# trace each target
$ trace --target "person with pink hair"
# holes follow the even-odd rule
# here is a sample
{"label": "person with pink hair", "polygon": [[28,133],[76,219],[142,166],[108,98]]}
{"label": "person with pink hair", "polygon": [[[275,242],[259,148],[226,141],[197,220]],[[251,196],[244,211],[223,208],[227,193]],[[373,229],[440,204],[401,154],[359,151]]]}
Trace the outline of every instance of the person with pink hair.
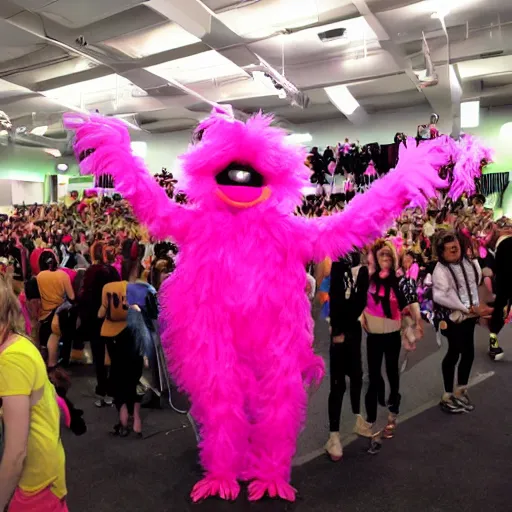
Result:
{"label": "person with pink hair", "polygon": [[438,176],[440,167],[450,162],[452,146],[443,138],[402,147],[398,167],[374,183],[367,193],[356,196],[342,213],[310,219],[294,215],[311,172],[304,165],[306,153],[302,147],[290,145],[285,131],[271,125],[273,117],[257,114],[243,122],[219,107],[198,127],[188,151],[180,158],[189,205],[174,203],[146,169],[143,160],[132,154],[127,126],[120,120],[76,113],[64,114],[65,125],[76,132],[74,147],[82,172],[113,175],[116,188],[132,204],[135,215],[147,226],[150,235],[162,240],[172,237],[181,250],[176,271],[164,282],[160,291],[164,328],[162,337],[170,372],[191,400],[191,414],[200,427],[200,459],[206,475],[192,490],[193,502],[213,496],[228,500],[236,499],[240,490],[239,481],[249,481],[248,500],[260,500],[265,494],[294,502],[296,491],[290,484],[292,460],[307,410],[307,386],[318,385],[324,375],[324,360],[313,352],[313,322],[306,292],[306,263],[337,258],[376,239],[413,199],[432,197],[437,189],[448,184]]}

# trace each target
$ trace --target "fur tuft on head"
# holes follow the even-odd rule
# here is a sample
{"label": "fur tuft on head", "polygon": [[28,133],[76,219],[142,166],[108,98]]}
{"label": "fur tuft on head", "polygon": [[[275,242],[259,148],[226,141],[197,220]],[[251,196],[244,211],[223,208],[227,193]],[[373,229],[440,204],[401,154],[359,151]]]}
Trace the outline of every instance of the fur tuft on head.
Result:
{"label": "fur tuft on head", "polygon": [[306,150],[302,147],[288,143],[286,131],[272,125],[273,117],[260,112],[243,122],[224,112],[214,111],[211,116],[199,125],[195,133],[195,143],[190,145],[188,151],[180,157],[185,183],[179,187],[186,192],[187,196],[193,203],[215,205],[219,203],[214,192],[216,188],[216,175],[233,163],[250,166],[263,176],[264,183],[271,191],[270,198],[256,207],[260,209],[274,208],[289,213],[302,201],[302,188],[307,186],[310,172],[304,165]]}

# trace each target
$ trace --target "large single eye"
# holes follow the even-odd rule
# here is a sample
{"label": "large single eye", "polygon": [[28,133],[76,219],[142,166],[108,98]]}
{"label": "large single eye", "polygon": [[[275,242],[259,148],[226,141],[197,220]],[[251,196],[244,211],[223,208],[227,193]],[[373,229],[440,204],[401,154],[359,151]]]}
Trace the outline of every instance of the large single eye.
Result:
{"label": "large single eye", "polygon": [[242,184],[244,184],[248,183],[251,179],[251,173],[247,171],[241,170],[232,170],[228,172],[228,174],[229,178],[234,182]]}
{"label": "large single eye", "polygon": [[216,175],[216,180],[219,185],[241,186],[254,187],[263,187],[264,183],[263,176],[255,170],[252,167],[234,162],[230,164],[224,169]]}

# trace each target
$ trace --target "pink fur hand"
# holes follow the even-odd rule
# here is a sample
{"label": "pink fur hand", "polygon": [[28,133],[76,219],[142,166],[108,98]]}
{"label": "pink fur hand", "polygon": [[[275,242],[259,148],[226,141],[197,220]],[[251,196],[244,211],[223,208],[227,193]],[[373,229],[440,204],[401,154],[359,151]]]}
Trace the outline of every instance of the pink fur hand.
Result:
{"label": "pink fur hand", "polygon": [[314,390],[318,389],[325,375],[325,363],[322,357],[314,355],[310,364],[304,369],[302,373],[305,385],[312,388]]}
{"label": "pink fur hand", "polygon": [[409,138],[406,146],[401,146],[398,166],[385,176],[375,181],[366,193],[356,195],[344,212],[327,217],[322,217],[311,221],[310,238],[314,239],[312,257],[316,261],[320,261],[327,256],[334,260],[356,248],[361,248],[381,236],[392,223],[413,200],[420,206],[425,206],[429,197],[435,197],[437,190],[448,186],[448,182],[439,177],[439,169],[451,162],[453,147],[443,136],[432,141],[425,142],[416,147],[416,140]]}

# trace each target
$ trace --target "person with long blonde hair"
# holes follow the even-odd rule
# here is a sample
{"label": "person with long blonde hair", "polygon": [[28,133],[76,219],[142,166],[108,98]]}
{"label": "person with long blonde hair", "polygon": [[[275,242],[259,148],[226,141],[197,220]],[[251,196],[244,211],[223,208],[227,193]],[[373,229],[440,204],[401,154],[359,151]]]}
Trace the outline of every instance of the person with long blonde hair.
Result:
{"label": "person with long blonde hair", "polygon": [[0,274],[0,397],[2,401],[5,438],[3,454],[0,464],[0,510],[4,510],[9,502],[8,512],[66,512],[65,452],[60,437],[60,416],[55,389],[49,380],[45,364],[37,348],[30,340],[19,334],[23,321],[18,300],[14,294],[8,277]]}

